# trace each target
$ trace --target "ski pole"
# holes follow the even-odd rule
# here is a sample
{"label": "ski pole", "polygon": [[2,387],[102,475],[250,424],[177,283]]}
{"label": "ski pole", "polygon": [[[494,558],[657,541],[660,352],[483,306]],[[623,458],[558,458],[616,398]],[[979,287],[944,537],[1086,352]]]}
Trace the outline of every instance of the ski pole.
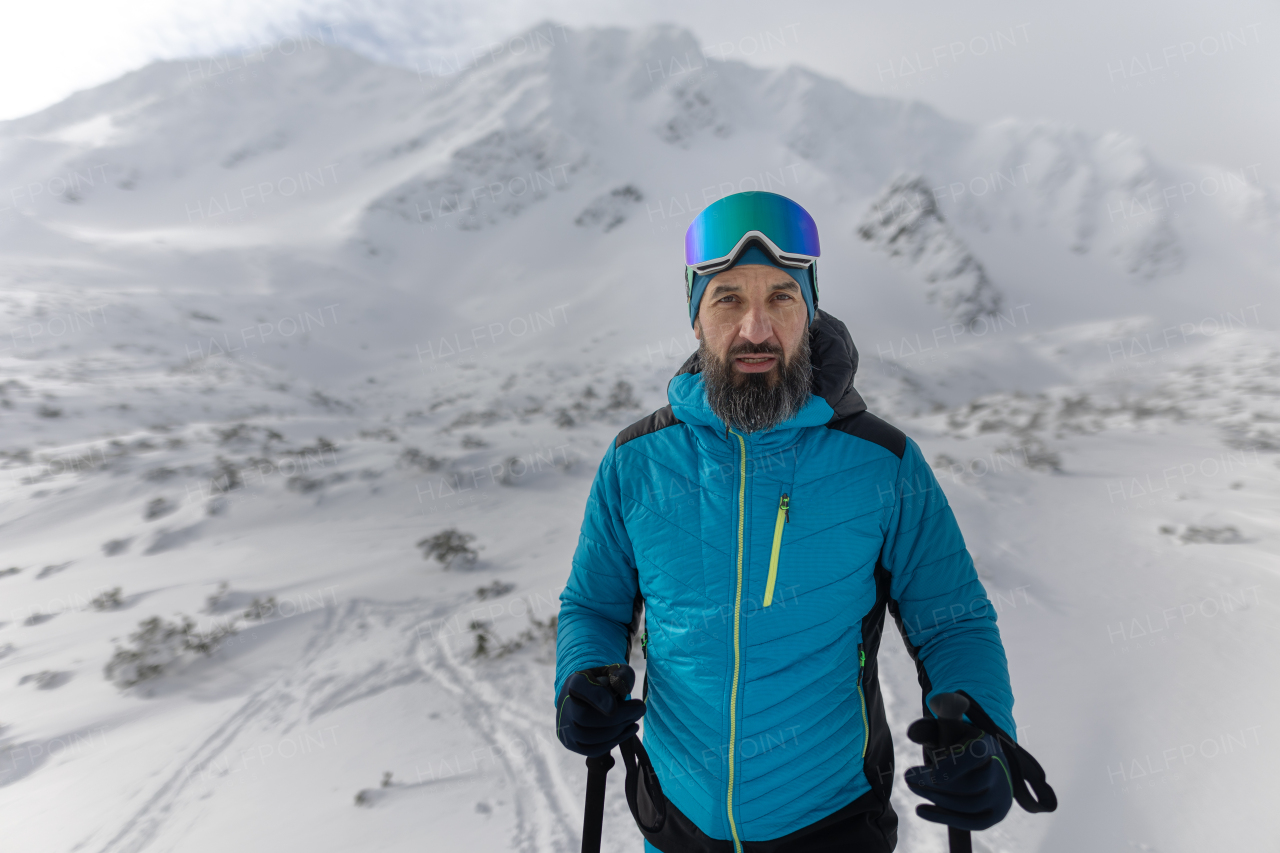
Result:
{"label": "ski pole", "polygon": [[[952,722],[961,722],[963,714],[968,710],[969,702],[965,697],[957,693],[942,693],[934,696],[928,702],[930,709],[938,719],[939,748],[949,748],[964,741],[964,736]],[[948,826],[949,846],[951,853],[972,853],[972,841],[970,831]]]}
{"label": "ski pole", "polygon": [[[615,761],[610,750],[602,755],[586,758],[588,772],[581,851],[585,853],[599,853],[601,845],[606,778]],[[609,689],[622,701],[629,694],[634,684],[634,673],[628,665],[609,672],[607,680]]]}
{"label": "ski pole", "polygon": [[588,771],[584,819],[581,849],[582,853],[599,853],[601,846],[606,777],[608,772],[616,764],[613,755],[609,752],[586,760]]}

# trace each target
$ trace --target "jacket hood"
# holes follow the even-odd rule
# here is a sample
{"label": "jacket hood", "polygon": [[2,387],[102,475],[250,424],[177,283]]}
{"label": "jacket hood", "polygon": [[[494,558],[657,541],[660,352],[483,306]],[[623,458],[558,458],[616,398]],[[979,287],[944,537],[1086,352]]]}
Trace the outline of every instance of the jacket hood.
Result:
{"label": "jacket hood", "polygon": [[[866,410],[866,404],[853,385],[858,362],[858,352],[844,323],[821,309],[816,309],[809,331],[812,371],[812,396],[795,416],[766,431],[748,436],[749,440],[776,434],[779,439],[789,430],[824,425],[834,419],[841,418]],[[727,426],[711,409],[707,400],[699,351],[694,351],[668,384],[668,399],[675,417],[686,423],[709,427],[723,435]]]}

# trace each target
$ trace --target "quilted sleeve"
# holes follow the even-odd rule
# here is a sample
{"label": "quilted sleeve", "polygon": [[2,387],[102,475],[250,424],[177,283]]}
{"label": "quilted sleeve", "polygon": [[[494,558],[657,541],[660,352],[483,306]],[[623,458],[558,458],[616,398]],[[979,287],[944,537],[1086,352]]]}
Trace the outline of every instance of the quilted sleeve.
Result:
{"label": "quilted sleeve", "polygon": [[638,578],[631,544],[622,517],[616,446],[611,442],[598,468],[587,503],[578,543],[573,557],[568,581],[561,595],[557,637],[557,669],[552,702],[569,674],[582,669],[627,661],[629,627],[638,590]]}
{"label": "quilted sleeve", "polygon": [[899,471],[881,562],[891,574],[890,605],[919,669],[926,702],[932,694],[962,689],[972,695],[1011,738],[1017,735],[1012,713],[1013,700],[1006,661],[994,610],[979,579],[949,503],[916,443],[908,438]]}

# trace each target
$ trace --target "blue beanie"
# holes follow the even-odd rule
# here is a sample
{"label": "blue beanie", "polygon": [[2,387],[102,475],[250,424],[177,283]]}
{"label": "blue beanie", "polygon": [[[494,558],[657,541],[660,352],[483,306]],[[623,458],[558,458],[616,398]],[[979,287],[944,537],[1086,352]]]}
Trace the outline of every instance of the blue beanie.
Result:
{"label": "blue beanie", "polygon": [[[743,252],[730,268],[740,265],[754,264],[772,266],[785,272],[796,281],[800,288],[807,307],[809,322],[812,322],[814,314],[814,287],[813,264],[806,268],[785,267],[775,262],[770,255],[761,248],[758,243],[752,242]],[[708,283],[713,279],[715,275],[695,275],[689,305],[691,326],[696,319],[702,296]]]}

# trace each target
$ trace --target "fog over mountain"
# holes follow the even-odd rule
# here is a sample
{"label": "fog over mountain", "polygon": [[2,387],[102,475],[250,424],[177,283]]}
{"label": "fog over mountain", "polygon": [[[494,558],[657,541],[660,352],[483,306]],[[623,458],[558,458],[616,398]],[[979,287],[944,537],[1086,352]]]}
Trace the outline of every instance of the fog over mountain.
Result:
{"label": "fog over mountain", "polygon": [[[1158,162],[1137,138],[1013,118],[974,127],[913,101],[870,97],[797,65],[776,71],[705,57],[692,33],[673,27],[577,30],[548,21],[514,37],[525,49],[417,72],[372,62],[316,36],[293,51],[157,62],[0,128],[0,754],[0,810],[18,816],[8,842],[29,850],[383,849],[577,850],[585,771],[553,733],[554,617],[596,465],[616,432],[665,403],[665,383],[695,347],[682,294],[683,233],[701,207],[728,193],[761,188],[795,197],[815,216],[821,235],[820,306],[848,324],[862,355],[857,384],[870,409],[918,440],[958,515],[1008,647],[1020,738],[1045,766],[1063,804],[1053,816],[1016,813],[978,839],[994,851],[1262,849],[1280,837],[1280,821],[1256,799],[1268,786],[1280,590],[1280,348],[1275,303],[1280,203],[1253,166],[1225,169]],[[901,768],[916,762],[904,729],[919,710],[915,672],[899,643],[887,642],[882,675]],[[615,771],[605,819],[606,850],[640,849]],[[919,820],[900,780],[901,850],[945,850],[945,834]],[[453,528],[475,537],[445,556],[438,535]]]}

